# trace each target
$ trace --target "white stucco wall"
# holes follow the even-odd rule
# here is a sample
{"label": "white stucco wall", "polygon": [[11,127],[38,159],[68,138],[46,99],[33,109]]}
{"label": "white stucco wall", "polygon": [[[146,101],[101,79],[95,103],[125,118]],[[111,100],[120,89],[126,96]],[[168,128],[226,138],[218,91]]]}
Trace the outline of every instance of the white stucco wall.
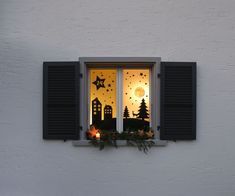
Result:
{"label": "white stucco wall", "polygon": [[[176,196],[235,196],[235,190],[235,79],[235,0],[117,0],[96,0],[92,1],[82,0],[0,0],[0,196],[42,196],[47,195],[54,196],[75,195],[83,196],[98,195],[117,196],[124,195],[128,196],[145,195]],[[109,149],[101,152],[92,147],[75,147],[69,142],[42,140],[42,62],[53,60],[59,61],[76,60],[82,56],[152,56],[162,57],[162,60],[181,61],[197,61],[198,65],[197,104],[197,140],[192,142],[171,142],[165,147],[156,147],[147,155],[139,152],[134,148]]]}

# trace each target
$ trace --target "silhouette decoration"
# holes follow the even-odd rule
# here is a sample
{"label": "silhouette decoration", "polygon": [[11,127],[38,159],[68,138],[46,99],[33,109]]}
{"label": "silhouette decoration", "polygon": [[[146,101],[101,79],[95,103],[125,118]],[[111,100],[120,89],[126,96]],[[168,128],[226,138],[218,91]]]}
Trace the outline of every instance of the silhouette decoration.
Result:
{"label": "silhouette decoration", "polygon": [[129,112],[127,106],[125,106],[124,113],[123,117],[125,118],[123,120],[124,124],[124,131],[137,131],[141,129],[145,131],[149,130],[149,122],[144,119],[149,119],[149,116],[147,107],[144,99],[142,99],[142,100],[139,107],[138,113],[135,113],[133,110],[132,113],[133,118],[129,118]]}
{"label": "silhouette decoration", "polygon": [[126,107],[125,105],[124,114],[123,116],[127,119],[127,118],[131,116],[129,116],[129,111],[127,107],[127,105]]}
{"label": "silhouette decoration", "polygon": [[[106,104],[103,110],[104,114],[104,118],[102,121],[102,104],[97,97],[92,101],[92,125],[99,129],[109,130],[111,131],[115,130],[116,126],[116,118],[113,118],[112,113],[113,111],[112,106]],[[126,105],[125,107],[123,115],[124,119],[123,118],[124,126],[124,131],[138,131],[139,129],[148,130],[149,128],[149,122],[145,120],[149,118],[148,110],[144,99],[142,99],[142,101],[139,107],[138,113],[134,113],[132,110],[132,114],[133,118],[130,118],[128,107]]]}
{"label": "silhouette decoration", "polygon": [[138,116],[138,114],[135,114],[133,110],[132,113],[133,117]]}
{"label": "silhouette decoration", "polygon": [[[116,128],[116,118],[113,118],[113,111],[112,106],[106,104],[103,110],[104,114],[104,120],[102,120],[102,104],[97,97],[92,101],[92,125],[99,129],[114,131]],[[149,118],[148,110],[144,98],[140,104],[139,109],[137,114],[133,110],[132,113],[133,118],[130,118],[128,107],[126,105],[125,107],[123,115],[123,123],[124,131],[138,131],[139,129],[148,130],[149,128],[149,122],[145,120]]]}
{"label": "silhouette decoration", "polygon": [[104,108],[104,120],[108,120],[112,119],[112,107],[110,105],[106,105]]}
{"label": "silhouette decoration", "polygon": [[112,106],[108,105],[105,105],[104,110],[104,120],[102,120],[102,104],[97,97],[93,100],[92,101],[92,125],[99,129],[109,130],[111,131],[116,130],[116,118],[112,118],[113,112]]}
{"label": "silhouette decoration", "polygon": [[96,85],[96,89],[99,90],[99,88],[105,88],[104,83],[105,79],[98,78],[100,77],[98,75],[96,78],[96,81],[93,82],[94,85]]}
{"label": "silhouette decoration", "polygon": [[99,124],[101,122],[102,112],[102,105],[100,101],[99,101],[97,97],[92,101],[92,124]]}
{"label": "silhouette decoration", "polygon": [[142,101],[138,111],[138,118],[141,118],[143,121],[145,118],[149,118],[149,116],[146,104],[144,99],[142,99]]}
{"label": "silhouette decoration", "polygon": [[[146,74],[149,72],[145,70],[135,73],[128,70],[128,72],[123,72],[125,73],[123,79],[125,88],[123,94],[123,105],[124,103],[123,112],[123,131],[137,131],[140,129],[144,130],[148,130],[150,125],[149,120],[149,113],[148,108],[149,102],[148,97],[148,82],[149,78]],[[110,76],[116,75],[113,70],[109,75],[98,72],[93,76],[93,80],[91,80],[92,89],[97,92],[92,94],[93,95],[91,100],[92,104],[91,111],[91,115],[92,119],[90,124],[95,126],[97,129],[111,131],[116,130],[116,105],[114,101],[116,96],[117,95],[112,93],[115,91],[115,81]],[[136,87],[136,83],[138,83]]]}

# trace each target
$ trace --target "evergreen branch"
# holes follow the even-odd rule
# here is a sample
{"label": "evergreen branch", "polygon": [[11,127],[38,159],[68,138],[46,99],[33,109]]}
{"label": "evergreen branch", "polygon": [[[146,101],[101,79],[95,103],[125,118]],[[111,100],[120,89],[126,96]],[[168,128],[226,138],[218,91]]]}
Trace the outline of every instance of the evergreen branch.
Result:
{"label": "evergreen branch", "polygon": [[111,146],[117,148],[118,148],[117,141],[118,140],[126,140],[128,145],[132,146],[136,146],[138,150],[143,152],[146,154],[147,154],[150,148],[155,144],[154,141],[148,139],[152,139],[153,137],[153,132],[151,129],[147,132],[142,131],[144,130],[140,130],[137,132],[132,131],[124,132],[120,133],[116,131],[111,132],[106,130],[99,130],[100,134],[100,138],[98,139],[94,138],[94,137],[89,139],[91,139],[90,143],[94,146],[97,147],[99,147],[100,150],[102,150],[106,147],[104,146]]}

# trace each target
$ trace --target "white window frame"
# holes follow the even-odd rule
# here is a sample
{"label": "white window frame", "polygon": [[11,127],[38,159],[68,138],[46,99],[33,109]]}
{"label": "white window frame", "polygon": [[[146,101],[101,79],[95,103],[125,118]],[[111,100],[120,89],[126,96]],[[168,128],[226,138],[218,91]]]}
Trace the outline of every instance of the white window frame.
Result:
{"label": "white window frame", "polygon": [[[92,64],[111,63],[116,64],[112,67],[118,67],[118,63],[122,64],[126,63],[128,68],[132,66],[128,64],[133,64],[133,68],[139,68],[134,64],[141,64],[142,69],[144,64],[151,65],[150,72],[150,87],[151,121],[151,126],[155,133],[156,140],[159,138],[159,133],[156,128],[160,125],[160,82],[158,76],[160,72],[160,64],[161,60],[160,57],[79,57],[81,77],[80,80],[80,108],[81,112],[80,119],[81,126],[80,133],[80,140],[86,140],[86,132],[89,127],[89,109],[90,105],[89,98],[89,73],[89,69],[88,64]],[[117,82],[118,88],[122,88],[122,82],[120,78],[117,78]],[[117,95],[117,104],[122,106],[122,97],[120,100]],[[122,108],[119,110],[117,110],[117,116],[122,116]],[[124,67],[124,64],[119,66]],[[123,69],[116,69],[121,71]],[[147,69],[150,66],[146,66]],[[118,123],[120,126],[122,124]],[[112,66],[107,67],[111,68]]]}

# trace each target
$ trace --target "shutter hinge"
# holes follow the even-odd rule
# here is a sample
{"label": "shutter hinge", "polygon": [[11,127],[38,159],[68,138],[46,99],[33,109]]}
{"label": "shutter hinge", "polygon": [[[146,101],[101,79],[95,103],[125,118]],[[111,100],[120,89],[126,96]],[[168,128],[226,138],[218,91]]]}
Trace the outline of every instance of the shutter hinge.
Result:
{"label": "shutter hinge", "polygon": [[80,78],[83,78],[83,75],[84,74],[80,73]]}
{"label": "shutter hinge", "polygon": [[80,126],[80,130],[84,129],[82,128],[84,127]]}
{"label": "shutter hinge", "polygon": [[157,77],[160,78],[161,74],[159,73],[158,72]]}
{"label": "shutter hinge", "polygon": [[157,128],[158,132],[160,129],[160,125],[158,125]]}

